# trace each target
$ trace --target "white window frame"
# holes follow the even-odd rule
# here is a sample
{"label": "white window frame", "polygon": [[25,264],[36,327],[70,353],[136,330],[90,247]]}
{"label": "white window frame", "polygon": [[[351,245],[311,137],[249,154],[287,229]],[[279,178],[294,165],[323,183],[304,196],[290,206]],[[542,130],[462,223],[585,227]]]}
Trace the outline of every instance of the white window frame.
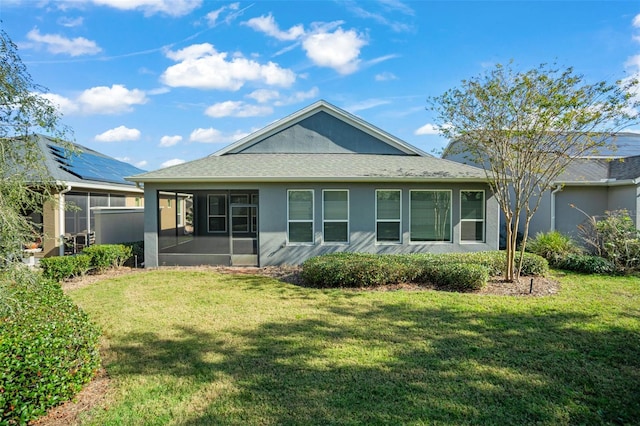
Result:
{"label": "white window frame", "polygon": [[[323,239],[323,244],[328,245],[350,245],[350,195],[348,189],[322,189],[322,217],[323,221],[322,225]],[[327,220],[325,217],[325,199],[324,195],[328,192],[346,192],[347,196],[346,202],[347,204],[347,218],[338,220]],[[346,223],[347,227],[346,241],[325,241],[325,223]]]}
{"label": "white window frame", "polygon": [[[452,213],[453,207],[453,191],[450,189],[411,189],[409,192],[409,238],[410,244],[449,244],[453,243],[453,217]],[[412,206],[412,199],[411,194],[414,192],[448,192],[450,197],[449,214],[449,232],[450,240],[432,240],[428,241],[414,240],[412,238],[411,228]]]}
{"label": "white window frame", "polygon": [[[389,188],[390,189],[376,189],[375,192],[375,245],[395,245],[402,244],[403,239],[402,220],[402,190]],[[378,219],[378,198],[377,196],[378,192],[398,192],[400,196],[399,199],[399,219]],[[399,240],[395,241],[378,241],[378,223],[382,223],[398,222]]]}
{"label": "white window frame", "polygon": [[[207,195],[207,233],[227,233],[228,229],[228,224],[227,226],[228,221],[227,200],[227,194],[219,193],[211,193]],[[210,211],[210,197],[214,196],[219,197],[224,197],[224,215],[212,215]],[[224,217],[224,230],[220,230],[212,231],[210,228],[210,217]]]}
{"label": "white window frame", "polygon": [[[296,246],[310,246],[315,245],[315,190],[311,189],[304,188],[302,189],[287,189],[287,222],[286,237],[287,245]],[[311,192],[311,209],[312,215],[311,219],[306,219],[302,220],[298,219],[290,219],[289,215],[290,211],[289,201],[291,192]],[[312,241],[306,242],[291,242],[289,237],[290,227],[290,223],[308,223],[311,222],[311,229]]]}
{"label": "white window frame", "polygon": [[[486,242],[486,190],[470,189],[464,189],[460,190],[459,199],[460,225],[460,244],[481,244]],[[462,219],[462,192],[481,192],[483,197],[482,206],[482,220],[474,219]],[[482,240],[463,240],[462,233],[462,222],[482,222]]]}

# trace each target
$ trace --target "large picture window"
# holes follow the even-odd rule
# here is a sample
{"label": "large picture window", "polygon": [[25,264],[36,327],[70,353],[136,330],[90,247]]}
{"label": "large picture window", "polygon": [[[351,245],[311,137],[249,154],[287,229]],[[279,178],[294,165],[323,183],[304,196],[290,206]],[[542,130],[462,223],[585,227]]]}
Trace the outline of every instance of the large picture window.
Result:
{"label": "large picture window", "polygon": [[349,243],[349,192],[346,190],[323,190],[323,238],[325,243]]}
{"label": "large picture window", "polygon": [[448,190],[412,190],[410,193],[410,240],[413,242],[431,242],[435,241],[446,242],[451,242],[451,219],[452,193]]}
{"label": "large picture window", "polygon": [[314,235],[313,224],[314,220],[313,211],[313,200],[314,194],[313,190],[288,190],[288,242],[294,244],[314,244]]}
{"label": "large picture window", "polygon": [[485,195],[484,191],[479,191],[461,191],[460,195],[461,225],[461,242],[485,242],[485,237],[484,233],[485,227]]}
{"label": "large picture window", "polygon": [[380,243],[401,243],[401,190],[376,190],[376,241]]}
{"label": "large picture window", "polygon": [[208,232],[213,233],[221,233],[227,231],[227,217],[226,194],[208,194]]}

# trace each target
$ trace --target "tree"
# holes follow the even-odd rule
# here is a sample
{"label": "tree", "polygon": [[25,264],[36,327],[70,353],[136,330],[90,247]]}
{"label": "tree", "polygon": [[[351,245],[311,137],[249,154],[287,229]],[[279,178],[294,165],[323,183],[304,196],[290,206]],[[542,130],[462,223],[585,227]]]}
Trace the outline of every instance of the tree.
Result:
{"label": "tree", "polygon": [[45,202],[53,199],[56,187],[43,161],[42,154],[33,136],[37,132],[60,138],[69,131],[61,124],[61,116],[56,109],[42,94],[46,92],[44,88],[34,83],[20,57],[16,46],[5,32],[0,29],[0,263],[5,263],[12,260],[19,259],[23,245],[34,238],[34,233],[40,232],[27,214],[41,212]]}
{"label": "tree", "polygon": [[[506,225],[506,280],[513,281],[519,277],[531,218],[539,206],[542,194],[551,189],[556,179],[574,159],[589,154],[594,154],[611,142],[611,136],[638,119],[637,104],[632,92],[639,82],[631,78],[611,84],[605,82],[587,83],[584,76],[576,74],[571,67],[565,69],[544,64],[529,70],[519,72],[511,61],[507,66],[499,64],[492,70],[462,82],[460,86],[428,100],[429,107],[437,114],[436,122],[444,136],[453,141],[449,149],[464,155],[467,160],[484,168],[490,186],[505,217]],[[516,260],[518,231],[521,219],[523,223],[523,240],[517,265]]]}

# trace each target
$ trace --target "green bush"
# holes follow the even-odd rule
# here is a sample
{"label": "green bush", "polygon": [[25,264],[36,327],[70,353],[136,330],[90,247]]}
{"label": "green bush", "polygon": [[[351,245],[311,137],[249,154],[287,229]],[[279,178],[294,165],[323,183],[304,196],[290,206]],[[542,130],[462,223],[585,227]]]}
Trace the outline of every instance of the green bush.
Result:
{"label": "green bush", "polygon": [[429,283],[439,287],[466,291],[482,288],[487,282],[489,275],[489,271],[487,267],[480,265],[475,265],[470,262],[458,262],[448,259],[444,261],[445,255],[418,254],[414,255],[384,255],[357,253],[335,253],[311,258],[303,263],[301,277],[308,286],[333,288],[338,287],[372,287],[406,282]]}
{"label": "green bush", "polygon": [[91,260],[89,256],[82,254],[71,256],[62,256],[46,258],[41,259],[39,263],[43,273],[44,278],[50,279],[57,282],[77,276],[81,276],[88,272],[91,268]]}
{"label": "green bush", "polygon": [[538,255],[546,259],[550,265],[554,266],[566,256],[572,254],[580,254],[582,250],[571,237],[563,234],[557,231],[551,231],[544,233],[537,233],[534,239],[528,241],[526,247],[527,251]]}
{"label": "green bush", "polygon": [[132,252],[131,257],[125,262],[125,266],[134,267],[140,267],[144,262],[144,245],[143,241],[135,241],[137,242],[123,243],[121,244],[127,247],[131,248]]}
{"label": "green bush", "polygon": [[616,266],[610,261],[599,256],[589,255],[569,254],[560,260],[555,266],[558,268],[581,273],[590,274],[599,274],[610,275],[616,273]]}
{"label": "green bush", "polygon": [[34,419],[45,414],[47,409],[70,399],[93,377],[100,364],[98,348],[99,330],[89,322],[87,316],[62,291],[60,285],[24,269],[3,272],[0,278],[0,424],[25,424]]}
{"label": "green bush", "polygon": [[[448,253],[436,255],[431,255],[417,254],[411,256],[427,256],[437,258],[437,262],[475,264],[483,266],[487,268],[490,276],[496,276],[504,274],[506,263],[506,251],[481,251],[479,252],[457,253]],[[524,276],[545,276],[549,271],[549,266],[547,260],[535,254],[525,252],[524,255],[522,269],[520,273]],[[516,263],[519,258],[519,252],[516,255]]]}
{"label": "green bush", "polygon": [[315,257],[304,262],[301,275],[306,284],[315,287],[366,287],[412,281],[418,273],[417,266],[406,259],[398,256],[360,253],[350,253],[342,252]]}
{"label": "green bush", "polygon": [[96,272],[102,272],[110,268],[122,267],[127,260],[131,258],[132,254],[132,247],[126,246],[122,244],[104,244],[87,247],[83,250],[83,254],[89,256],[92,268],[96,270]]}

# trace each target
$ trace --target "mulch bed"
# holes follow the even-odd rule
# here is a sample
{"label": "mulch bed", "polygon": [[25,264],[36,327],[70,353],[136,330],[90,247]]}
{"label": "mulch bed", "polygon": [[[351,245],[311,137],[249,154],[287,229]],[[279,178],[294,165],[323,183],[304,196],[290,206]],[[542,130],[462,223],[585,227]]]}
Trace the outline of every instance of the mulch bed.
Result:
{"label": "mulch bed", "polygon": [[[97,375],[73,400],[62,404],[50,410],[47,415],[30,424],[40,426],[59,426],[78,425],[81,414],[104,401],[109,387],[109,379],[105,371],[101,370]],[[506,282],[502,277],[493,277],[483,289],[472,293],[486,295],[529,297],[551,296],[559,291],[559,282],[543,277],[523,277],[517,282]],[[196,269],[233,274],[263,275],[296,285],[304,285],[300,277],[300,267],[289,266],[277,267],[217,267],[201,266]],[[61,285],[65,291],[80,288],[102,280],[124,275],[142,273],[146,270],[139,269],[122,268],[108,271],[103,274],[80,277],[65,282]],[[434,291],[433,286],[410,284],[411,283],[368,288],[351,289],[351,291]],[[173,267],[165,269],[186,269],[193,270],[194,267]]]}

